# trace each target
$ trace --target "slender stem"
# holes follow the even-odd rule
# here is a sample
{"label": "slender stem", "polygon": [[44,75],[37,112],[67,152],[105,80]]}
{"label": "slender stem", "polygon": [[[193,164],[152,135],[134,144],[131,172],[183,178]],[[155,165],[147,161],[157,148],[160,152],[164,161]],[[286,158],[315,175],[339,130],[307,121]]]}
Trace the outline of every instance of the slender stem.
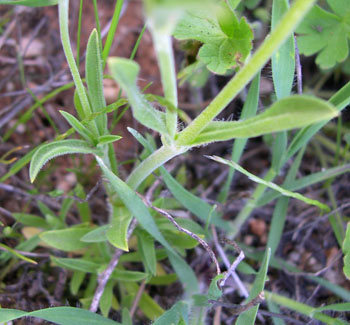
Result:
{"label": "slender stem", "polygon": [[[157,54],[159,67],[160,69],[162,84],[164,91],[165,98],[170,102],[177,108],[177,88],[176,79],[175,64],[172,46],[172,41],[171,36],[164,31],[159,30],[154,26],[150,20],[150,28],[154,43]],[[177,111],[173,110],[167,109],[166,114],[166,121],[168,132],[172,140],[175,136],[177,125]]]}
{"label": "slender stem", "polygon": [[[67,62],[71,71],[71,72],[77,92],[78,96],[80,100],[85,117],[89,116],[92,112],[91,109],[86,92],[75,61],[70,42],[68,26],[69,18],[68,20],[69,0],[60,0],[58,4],[59,12],[59,20],[61,41],[63,47]],[[94,134],[98,134],[97,127],[94,120],[89,125]]]}
{"label": "slender stem", "polygon": [[85,0],[80,0],[79,11],[78,22],[77,33],[77,37],[76,52],[77,50],[76,58],[76,62],[77,66],[79,66],[80,60],[80,43],[81,31],[82,19],[82,15],[83,1]]}
{"label": "slender stem", "polygon": [[209,105],[185,130],[181,132],[177,140],[177,145],[188,145],[226,106],[246,85],[266,63],[271,56],[290,35],[308,11],[317,0],[296,0],[282,19],[273,31],[270,36],[266,38],[264,42],[248,62],[231,80],[214,99]]}
{"label": "slender stem", "polygon": [[143,36],[144,33],[146,29],[146,24],[145,24],[142,29],[139,35],[137,40],[136,41],[131,54],[130,56],[130,60],[134,60],[136,54],[139,47],[139,45]]}
{"label": "slender stem", "polygon": [[75,62],[73,53],[71,47],[68,28],[68,21],[69,21],[68,17],[69,1],[67,0],[60,0],[58,8],[59,8],[59,20],[61,40],[65,55],[76,87],[78,95],[82,105],[85,116],[89,116],[91,114],[91,110],[89,102],[76,64]]}
{"label": "slender stem", "polygon": [[103,63],[103,67],[105,67],[107,57],[108,57],[111,47],[115,34],[119,21],[120,14],[124,3],[124,0],[117,0],[117,1],[114,12],[111,25],[109,29],[109,30],[105,44],[102,54]]}
{"label": "slender stem", "polygon": [[137,166],[129,176],[126,182],[132,189],[136,190],[143,180],[149,175],[156,169],[165,163],[172,158],[186,151],[185,149],[167,146],[163,146],[153,153],[148,157],[138,166]]}
{"label": "slender stem", "polygon": [[96,28],[98,34],[99,46],[102,52],[102,45],[101,30],[99,17],[98,13],[97,0],[93,0],[94,14],[95,18]]}

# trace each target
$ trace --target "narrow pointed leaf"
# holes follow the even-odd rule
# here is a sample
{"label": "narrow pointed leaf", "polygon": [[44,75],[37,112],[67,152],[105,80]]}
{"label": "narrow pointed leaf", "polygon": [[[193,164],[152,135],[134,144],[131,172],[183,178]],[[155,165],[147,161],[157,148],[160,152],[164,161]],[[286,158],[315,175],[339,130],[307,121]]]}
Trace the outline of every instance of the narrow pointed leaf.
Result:
{"label": "narrow pointed leaf", "polygon": [[4,244],[0,243],[0,247],[6,250],[13,255],[18,258],[23,260],[24,261],[34,264],[37,264],[37,262],[21,254],[15,250]]}
{"label": "narrow pointed leaf", "polygon": [[107,238],[106,233],[110,225],[105,225],[96,228],[92,230],[79,239],[84,242],[90,243],[99,242],[103,242],[107,241]]}
{"label": "narrow pointed leaf", "polygon": [[132,219],[132,216],[128,210],[124,208],[119,208],[113,207],[113,216],[109,228],[106,232],[106,236],[109,242],[114,246],[120,249],[125,251],[129,251],[128,244],[127,234],[130,223]]}
{"label": "narrow pointed leaf", "polygon": [[259,136],[265,134],[296,128],[300,128],[305,126],[334,118],[338,115],[337,110],[328,102],[309,96],[291,96],[280,100],[275,103],[263,113],[251,118],[242,121],[224,122],[211,122],[190,145],[194,146],[219,141],[229,140],[235,138],[247,138]]}
{"label": "narrow pointed leaf", "polygon": [[78,227],[69,228],[58,230],[45,231],[40,234],[40,238],[47,244],[57,249],[65,251],[75,251],[87,247],[88,243],[80,241],[80,238],[87,234],[91,230],[90,226],[89,228]]}
{"label": "narrow pointed leaf", "polygon": [[[103,110],[106,105],[104,97],[103,86],[102,56],[101,55],[99,43],[97,30],[95,28],[91,34],[87,45],[86,62],[86,78],[88,89],[88,93],[90,98],[92,109],[95,113]],[[99,133],[101,135],[105,134],[107,127],[107,118],[106,114],[102,114],[96,117],[96,122]]]}
{"label": "narrow pointed leaf", "polygon": [[80,258],[60,258],[52,256],[51,255],[51,260],[57,265],[70,270],[79,271],[89,273],[97,273],[98,270],[100,266],[100,264],[96,263]]}
{"label": "narrow pointed leaf", "polygon": [[88,143],[82,140],[61,140],[42,145],[35,153],[32,158],[29,171],[30,177],[31,182],[33,182],[40,170],[49,160],[62,155],[75,153],[88,154],[93,153],[98,154],[98,151],[89,146]]}
{"label": "narrow pointed leaf", "polygon": [[[284,189],[291,191],[299,190],[312,185],[343,174],[350,171],[350,164],[346,164],[346,165],[330,168],[324,171],[322,171],[297,179],[290,183],[284,185]],[[262,206],[268,203],[274,199],[282,195],[278,191],[270,190],[263,195],[257,202],[257,206]]]}
{"label": "narrow pointed leaf", "polygon": [[274,183],[266,181],[252,174],[237,164],[237,163],[215,156],[211,157],[207,157],[209,158],[223,164],[225,164],[232,167],[236,169],[240,172],[244,174],[252,180],[257,183],[262,184],[282,194],[282,195],[298,199],[308,204],[317,206],[321,209],[326,211],[330,211],[330,208],[326,205],[316,200],[310,199],[304,196],[299,193],[292,192],[281,187]]}
{"label": "narrow pointed leaf", "polygon": [[118,135],[104,135],[99,137],[98,136],[97,143],[98,141],[98,145],[103,145],[107,144],[112,143],[121,139],[122,137]]}
{"label": "narrow pointed leaf", "polygon": [[153,276],[156,275],[156,262],[157,264],[155,249],[154,240],[147,232],[143,230],[139,230],[138,232],[137,230],[138,245],[139,249],[143,262],[146,267],[146,270],[149,270]]}
{"label": "narrow pointed leaf", "polygon": [[79,120],[69,113],[64,111],[60,110],[61,115],[64,117],[71,127],[73,127],[75,131],[81,135],[84,139],[91,143],[95,143],[95,138],[92,132],[82,124]]}

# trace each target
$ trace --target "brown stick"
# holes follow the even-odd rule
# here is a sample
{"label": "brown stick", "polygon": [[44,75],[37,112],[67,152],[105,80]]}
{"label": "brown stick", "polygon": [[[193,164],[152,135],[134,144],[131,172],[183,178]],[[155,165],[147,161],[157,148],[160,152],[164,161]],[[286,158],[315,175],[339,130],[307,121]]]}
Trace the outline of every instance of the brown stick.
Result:
{"label": "brown stick", "polygon": [[214,252],[213,251],[209,245],[202,239],[197,235],[190,231],[180,226],[170,214],[166,211],[156,207],[152,205],[152,204],[139,194],[139,195],[146,205],[164,216],[180,231],[187,234],[188,235],[200,243],[208,253],[209,255],[216,267],[216,272],[218,275],[222,273],[221,272],[220,267]]}

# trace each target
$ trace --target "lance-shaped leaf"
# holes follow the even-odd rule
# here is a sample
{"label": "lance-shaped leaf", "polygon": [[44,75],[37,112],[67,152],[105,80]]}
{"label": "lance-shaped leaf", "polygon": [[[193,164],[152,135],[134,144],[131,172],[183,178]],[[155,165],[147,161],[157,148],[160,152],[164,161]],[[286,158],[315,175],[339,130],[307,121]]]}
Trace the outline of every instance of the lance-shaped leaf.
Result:
{"label": "lance-shaped leaf", "polygon": [[[103,82],[102,59],[98,38],[98,34],[96,29],[94,29],[91,34],[87,45],[86,62],[86,80],[88,88],[88,92],[91,103],[92,111],[96,113],[104,109],[106,105],[103,90]],[[107,127],[107,118],[106,114],[102,114],[96,117],[96,122],[99,133],[101,135],[105,134]]]}
{"label": "lance-shaped leaf", "polygon": [[97,143],[96,142],[94,134],[79,121],[79,120],[69,113],[64,111],[60,110],[61,115],[63,116],[70,125],[70,126],[74,128],[75,131],[81,135],[84,139],[93,144]]}
{"label": "lance-shaped leaf", "polygon": [[75,251],[87,247],[90,243],[83,242],[79,239],[88,233],[92,229],[89,227],[70,227],[72,228],[61,229],[42,232],[39,236],[46,244],[60,250],[67,251]]}
{"label": "lance-shaped leaf", "polygon": [[33,182],[41,169],[49,160],[62,155],[69,154],[77,153],[88,154],[92,153],[95,154],[99,154],[99,151],[91,147],[86,141],[80,140],[61,140],[42,145],[35,153],[31,161],[29,173],[31,182]]}
{"label": "lance-shaped leaf", "polygon": [[112,143],[121,139],[123,137],[116,135],[105,135],[98,137],[98,145],[103,145]]}
{"label": "lance-shaped leaf", "polygon": [[110,224],[109,228],[106,233],[106,236],[109,242],[114,246],[120,249],[125,251],[129,251],[128,244],[128,239],[127,234],[129,226],[132,220],[132,216],[128,210],[124,207],[113,207],[113,215]]}
{"label": "lance-shaped leaf", "polygon": [[242,121],[222,122],[213,122],[208,125],[190,145],[194,146],[219,141],[229,140],[235,138],[248,138],[279,131],[288,130],[295,128],[299,128],[326,120],[330,120],[338,115],[338,112],[333,105],[323,100],[309,96],[291,96],[282,99],[276,102],[263,113],[251,118]]}
{"label": "lance-shaped leaf", "polygon": [[147,101],[138,88],[136,82],[139,71],[139,65],[131,60],[120,58],[110,58],[108,61],[108,65],[113,77],[126,93],[132,108],[134,117],[142,124],[162,134],[167,134],[167,129],[165,123],[165,114],[162,112],[157,110]]}

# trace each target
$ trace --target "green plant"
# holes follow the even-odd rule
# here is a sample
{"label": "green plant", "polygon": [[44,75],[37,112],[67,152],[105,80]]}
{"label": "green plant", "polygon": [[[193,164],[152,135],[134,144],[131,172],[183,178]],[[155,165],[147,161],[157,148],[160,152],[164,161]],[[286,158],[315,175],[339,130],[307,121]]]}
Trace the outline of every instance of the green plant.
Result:
{"label": "green plant", "polygon": [[329,0],[327,3],[332,11],[332,12],[327,11],[318,6],[314,6],[296,31],[301,34],[298,39],[298,45],[301,53],[308,55],[312,55],[317,53],[316,63],[323,69],[328,69],[334,67],[335,64],[345,61],[348,56],[349,52],[350,24],[349,25],[350,9],[346,0],[336,1]]}
{"label": "green plant", "polygon": [[[295,179],[306,146],[314,134],[349,103],[349,83],[341,89],[328,101],[305,95],[290,95],[294,71],[294,44],[292,34],[314,4],[316,0],[296,0],[289,9],[287,1],[274,1],[273,14],[273,31],[256,52],[250,56],[252,32],[245,18],[238,19],[234,11],[239,1],[220,2],[219,7],[208,1],[208,12],[196,1],[167,1],[145,0],[145,11],[157,54],[165,97],[147,96],[138,88],[137,81],[140,67],[131,59],[107,57],[123,1],[117,0],[114,23],[103,49],[99,30],[92,30],[87,46],[85,86],[72,53],[68,30],[68,0],[51,1],[0,1],[4,3],[38,6],[58,3],[61,40],[68,64],[74,80],[76,117],[64,111],[60,112],[72,129],[52,142],[41,145],[17,163],[3,179],[15,173],[30,161],[30,180],[34,182],[43,166],[51,159],[66,154],[92,154],[107,181],[104,183],[109,205],[109,224],[100,226],[91,225],[90,211],[84,199],[86,195],[80,185],[73,193],[82,199],[79,208],[81,223],[74,226],[67,226],[66,213],[74,199],[67,199],[58,216],[42,204],[41,211],[45,219],[32,215],[16,214],[16,221],[39,228],[43,231],[31,241],[33,249],[41,241],[59,250],[76,254],[74,258],[50,257],[53,263],[73,271],[70,287],[72,294],[77,293],[86,275],[90,274],[88,287],[80,301],[94,313],[99,308],[106,318],[111,308],[118,308],[113,293],[114,286],[119,286],[125,306],[130,306],[130,301],[145,283],[170,284],[178,278],[184,287],[187,297],[165,312],[146,292],[141,294],[140,307],[146,316],[157,324],[189,324],[189,313],[195,313],[193,322],[203,322],[203,313],[223,296],[222,287],[227,278],[222,274],[214,254],[203,238],[209,238],[208,229],[209,223],[225,229],[228,237],[234,238],[254,208],[282,194],[287,197],[278,199],[272,223],[273,233],[268,240],[268,248],[262,259],[261,266],[237,320],[237,324],[254,324],[267,277],[267,272],[279,242],[290,197],[315,205],[325,212],[331,210],[324,204],[293,191],[348,170],[349,166],[324,171],[307,179]],[[230,166],[230,176],[221,193],[221,202],[226,201],[235,168],[259,184],[249,202],[234,221],[223,220],[216,209],[192,194],[167,172],[163,165],[171,159],[195,147],[238,138],[233,147],[232,162],[219,158],[212,159]],[[224,73],[233,67],[237,72],[224,88],[198,116],[182,130],[178,130],[178,105],[175,70],[171,39],[172,35],[180,39],[194,39],[203,43],[198,58],[213,72]],[[112,144],[122,138],[109,133],[107,114],[127,104],[131,107],[133,118],[147,128],[159,133],[161,145],[158,149],[153,138],[132,129],[128,130],[144,148],[141,163],[136,166],[126,180],[122,180],[118,172],[118,161]],[[262,180],[237,165],[248,138],[267,134],[277,132],[272,151],[272,163],[268,174]],[[202,244],[217,265],[217,275],[211,282],[207,294],[199,295],[199,285],[195,274],[183,257],[187,250]],[[70,324],[73,320],[66,320],[60,312],[70,311],[81,322],[87,323],[88,312],[77,309],[56,309],[31,312],[0,310],[0,320],[5,321],[31,315],[62,324]],[[274,82],[277,98],[264,112],[256,115],[259,92],[260,71],[271,57]],[[248,83],[253,80],[240,121],[215,121],[215,119]],[[111,106],[106,105],[103,95],[103,72],[106,62],[112,76],[126,94],[127,99],[120,99]],[[156,181],[152,173],[158,170],[177,202],[154,198],[150,203],[145,197],[146,190]],[[284,298],[267,294],[270,301],[296,310],[316,319],[337,320],[297,304],[291,306]],[[194,221],[171,217],[165,210],[170,207],[178,207],[179,202],[206,223],[204,228]],[[271,182],[283,165],[297,153],[296,157],[282,187]],[[168,258],[176,274],[158,275],[159,261]],[[125,270],[122,261],[142,261],[144,272]],[[287,147],[287,130],[302,128],[291,139]],[[128,309],[123,309],[123,324],[130,324],[131,318]],[[96,316],[96,323],[116,323]],[[156,109],[150,101],[157,101],[165,111]],[[207,18],[213,7],[216,13],[212,21]],[[64,139],[76,132],[81,139]],[[132,233],[137,239],[137,245],[129,243]],[[334,224],[334,232],[339,231],[339,224]],[[177,19],[165,19],[173,14]],[[163,248],[157,248],[155,241],[161,244]],[[283,215],[278,221],[276,215]],[[130,247],[136,250],[130,254]],[[265,191],[269,186],[273,191]]]}

